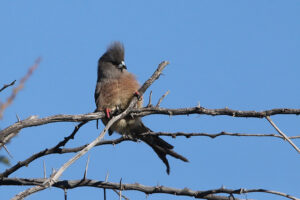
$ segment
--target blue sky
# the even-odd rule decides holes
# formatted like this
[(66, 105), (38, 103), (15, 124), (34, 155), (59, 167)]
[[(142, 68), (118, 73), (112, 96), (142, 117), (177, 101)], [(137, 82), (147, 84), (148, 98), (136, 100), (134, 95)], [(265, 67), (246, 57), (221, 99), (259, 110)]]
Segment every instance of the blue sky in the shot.
[[(162, 77), (152, 85), (145, 95), (145, 100), (152, 89), (154, 102), (169, 89), (171, 93), (166, 97), (161, 106), (170, 108), (191, 107), (199, 103), (205, 108), (222, 108), (226, 107), (243, 110), (260, 110), (283, 107), (292, 108), (299, 108), (300, 96), (299, 76), (300, 28), (300, 1), (267, 0), (233, 1), (136, 1), (55, 1), (1, 1), (0, 6), (0, 22), (1, 26), (0, 39), (0, 85), (19, 79), (24, 75), (37, 57), (41, 56), (43, 60), (14, 102), (6, 111), (0, 125), (1, 130), (15, 122), (17, 113), (23, 120), (32, 115), (44, 117), (56, 114), (76, 114), (92, 112), (95, 108), (93, 96), (96, 80), (97, 60), (104, 52), (110, 42), (118, 40), (124, 43), (126, 50), (125, 60), (129, 71), (135, 74), (141, 83), (147, 80), (160, 62), (167, 59), (171, 64), (166, 68)], [(300, 157), (290, 145), (276, 138), (245, 138), (223, 137), (213, 139), (202, 137), (186, 139), (177, 137), (176, 139), (164, 138), (175, 146), (175, 150), (189, 158), (190, 164), (169, 157), (172, 173), (168, 176), (165, 172), (165, 167), (148, 146), (142, 143), (125, 142), (116, 146), (97, 147), (91, 150), (88, 178), (103, 180), (109, 171), (109, 181), (132, 183), (138, 182), (147, 185), (162, 185), (181, 188), (187, 187), (197, 190), (217, 188), (224, 186), (228, 188), (262, 188), (276, 190), (300, 197), (299, 186)], [(177, 131), (217, 133), (222, 131), (248, 133), (276, 133), (265, 119), (244, 119), (218, 116), (214, 117), (197, 115), (174, 117), (153, 115), (143, 118), (144, 123), (155, 131), (173, 132)], [(72, 131), (75, 123), (57, 123), (23, 130), (8, 146), (14, 158), (10, 161), (14, 164), (47, 147), (51, 147)], [(15, 173), (10, 177), (43, 177), (42, 164), (45, 160), (48, 176), (52, 168), (57, 169), (74, 154), (45, 156)], [(299, 135), (299, 116), (276, 116), (271, 119), (288, 135)], [(99, 133), (94, 122), (89, 122), (67, 146), (74, 147), (91, 142)], [(102, 190), (91, 188), (81, 188), (68, 191), (69, 199), (98, 198), (102, 195)], [(62, 175), (61, 179), (78, 179), (82, 177), (87, 156), (83, 156)], [(41, 199), (63, 199), (63, 190), (52, 188), (29, 197), (30, 200)], [(22, 187), (0, 187), (1, 199), (8, 199), (26, 188)], [(248, 198), (265, 199), (282, 199), (275, 196), (249, 193)], [(144, 199), (145, 195), (138, 192), (123, 192), (131, 199)], [(0, 101), (4, 102), (12, 89), (8, 89), (0, 94)], [(147, 198), (153, 200), (166, 198), (166, 195), (152, 195)], [(114, 193), (108, 192), (109, 199), (117, 198)], [(187, 199), (183, 197), (169, 197), (173, 199)], [(0, 165), (0, 171), (4, 170), (6, 166)], [(104, 139), (117, 138), (117, 134), (113, 136)], [(300, 141), (294, 141), (299, 147)]]

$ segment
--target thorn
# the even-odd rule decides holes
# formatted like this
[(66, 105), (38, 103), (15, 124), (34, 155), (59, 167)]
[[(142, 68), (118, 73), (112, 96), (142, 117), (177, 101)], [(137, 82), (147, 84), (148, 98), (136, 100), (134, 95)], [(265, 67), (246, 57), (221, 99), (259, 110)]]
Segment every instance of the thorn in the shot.
[(56, 171), (53, 167), (52, 169), (51, 178), (56, 172)]
[(105, 182), (109, 181), (108, 180), (109, 174), (108, 170), (105, 178)]
[(150, 91), (149, 97), (149, 101), (147, 106), (145, 107), (152, 107), (152, 91)]
[(83, 179), (85, 180), (86, 178), (88, 168), (90, 157), (90, 156), (89, 154), (86, 164), (86, 166)]
[(67, 200), (67, 190), (68, 189), (64, 188), (64, 200)]
[(17, 122), (20, 122), (21, 121), (18, 115), (19, 114), (16, 114)]
[(13, 157), (6, 146), (7, 145), (3, 145), (3, 146), (10, 158), (14, 158)]
[(122, 177), (120, 180), (120, 185), (119, 196), (119, 200), (123, 199), (122, 198)]
[(199, 102), (198, 100), (197, 108), (201, 108), (200, 100)]
[[(104, 200), (106, 200), (106, 190), (107, 189), (103, 188), (104, 196)], [(108, 170), (105, 178), (105, 182), (107, 182), (109, 174)]]
[(43, 161), (43, 165), (44, 175), (44, 179), (46, 179), (46, 170), (45, 161)]

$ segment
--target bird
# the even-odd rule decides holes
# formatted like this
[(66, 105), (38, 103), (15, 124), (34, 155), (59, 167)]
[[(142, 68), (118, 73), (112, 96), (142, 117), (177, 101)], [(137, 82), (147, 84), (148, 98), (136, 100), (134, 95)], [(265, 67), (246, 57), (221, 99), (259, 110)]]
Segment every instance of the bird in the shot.
[[(111, 118), (113, 114), (119, 113), (127, 108), (134, 95), (136, 95), (139, 100), (136, 105), (136, 108), (141, 108), (143, 104), (142, 98), (137, 91), (141, 87), (134, 75), (127, 70), (124, 59), (125, 53), (124, 46), (120, 41), (115, 41), (108, 46), (106, 52), (99, 58), (98, 62), (97, 81), (94, 95), (96, 106), (96, 112), (105, 111), (105, 117), (101, 119), (105, 126)], [(153, 131), (144, 125), (140, 117), (133, 118), (132, 116), (126, 116), (126, 117), (117, 121), (108, 130), (110, 136), (114, 131), (122, 135), (132, 136), (132, 137), (142, 141), (149, 145), (163, 162), (165, 165), (167, 174), (170, 174), (170, 166), (166, 154), (188, 163), (188, 159), (177, 153), (173, 150), (174, 146), (173, 146), (158, 136), (156, 135), (151, 135), (143, 134), (141, 133), (151, 132)]]

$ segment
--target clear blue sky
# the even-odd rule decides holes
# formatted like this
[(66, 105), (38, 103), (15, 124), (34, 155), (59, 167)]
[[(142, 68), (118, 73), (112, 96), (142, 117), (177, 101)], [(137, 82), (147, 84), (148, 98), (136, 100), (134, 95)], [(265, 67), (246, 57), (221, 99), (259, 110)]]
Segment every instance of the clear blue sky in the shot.
[[(151, 75), (161, 61), (168, 60), (171, 64), (164, 70), (164, 76), (154, 83), (145, 95), (146, 100), (151, 89), (153, 93), (153, 101), (157, 101), (160, 96), (170, 89), (170, 93), (162, 103), (163, 107), (177, 108), (195, 106), (199, 101), (204, 108), (228, 108), (246, 110), (261, 110), (281, 107), (300, 108), (299, 84), (300, 64), (300, 1), (267, 0), (225, 1), (198, 0), (186, 1), (111, 1), (103, 3), (99, 1), (1, 1), (0, 6), (0, 69), (0, 85), (22, 77), (37, 57), (42, 56), (42, 62), (14, 102), (6, 111), (0, 125), (1, 130), (15, 122), (17, 114), (23, 119), (35, 114), (43, 117), (58, 114), (76, 114), (92, 112), (95, 108), (93, 96), (96, 80), (97, 61), (111, 41), (118, 40), (124, 43), (126, 50), (125, 60), (129, 71), (133, 72), (142, 84)], [(118, 182), (121, 177), (124, 183), (133, 183), (137, 182), (147, 185), (162, 185), (181, 188), (187, 187), (197, 190), (217, 188), (224, 186), (228, 188), (262, 188), (276, 190), (300, 197), (300, 156), (287, 142), (274, 138), (246, 138), (222, 137), (214, 139), (200, 137), (196, 138), (164, 138), (175, 146), (175, 150), (189, 158), (190, 164), (169, 157), (172, 173), (168, 176), (165, 172), (165, 167), (152, 150), (146, 144), (129, 142), (114, 146), (96, 147), (89, 153), (90, 159), (88, 178), (103, 180), (109, 170), (109, 181)], [(265, 119), (244, 119), (228, 117), (190, 116), (171, 117), (154, 115), (143, 118), (144, 123), (156, 131), (176, 132), (174, 131), (218, 133), (222, 131), (248, 133), (276, 133)], [(23, 130), (7, 147), (15, 157), (11, 160), (13, 164), (47, 147), (51, 147), (72, 131), (75, 123), (58, 123)], [(52, 168), (57, 169), (74, 154), (45, 156), (15, 173), (10, 177), (43, 177), (42, 164), (45, 160), (48, 176)], [(287, 135), (299, 135), (300, 118), (295, 116), (277, 116), (272, 118)], [(67, 146), (73, 147), (88, 143), (96, 137), (100, 130), (96, 130), (94, 122), (89, 122)], [(78, 188), (68, 192), (69, 199), (76, 200), (85, 198), (96, 199), (102, 198), (102, 190), (91, 188)], [(78, 179), (82, 177), (87, 156), (83, 156), (62, 175), (61, 179)], [(45, 199), (63, 199), (63, 190), (52, 188), (29, 197), (30, 200)], [(8, 199), (26, 188), (22, 187), (0, 187), (1, 199)], [(247, 198), (266, 199), (282, 199), (271, 195), (249, 194)], [(166, 198), (179, 200), (187, 198), (162, 195), (152, 195), (147, 199), (156, 200)], [(123, 192), (131, 199), (144, 199), (145, 195), (138, 192)], [(5, 101), (11, 89), (0, 94), (1, 102)], [(114, 193), (109, 192), (108, 200), (117, 198)], [(105, 140), (118, 137), (106, 135)], [(0, 171), (5, 170), (4, 166), (0, 164)], [(300, 141), (294, 141), (299, 147)]]

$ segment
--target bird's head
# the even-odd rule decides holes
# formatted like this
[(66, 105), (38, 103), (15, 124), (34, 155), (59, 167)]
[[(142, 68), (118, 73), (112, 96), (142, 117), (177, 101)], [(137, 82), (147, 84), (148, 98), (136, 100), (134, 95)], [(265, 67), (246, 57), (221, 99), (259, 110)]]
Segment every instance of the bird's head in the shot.
[(108, 47), (106, 52), (101, 56), (99, 60), (99, 64), (104, 63), (106, 63), (117, 69), (121, 70), (126, 69), (126, 66), (124, 60), (124, 48), (123, 44), (117, 41), (115, 42), (114, 42), (110, 45)]

